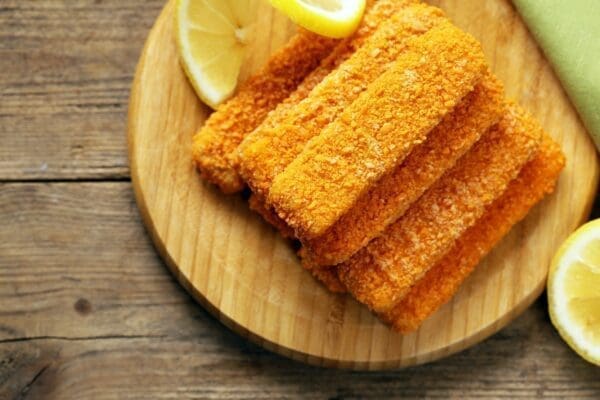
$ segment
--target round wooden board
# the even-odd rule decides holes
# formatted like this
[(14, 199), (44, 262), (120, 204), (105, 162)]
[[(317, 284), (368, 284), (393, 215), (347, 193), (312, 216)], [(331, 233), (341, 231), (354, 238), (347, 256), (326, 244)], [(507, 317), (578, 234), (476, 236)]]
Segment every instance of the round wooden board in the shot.
[[(394, 333), (350, 297), (330, 294), (302, 269), (291, 247), (257, 216), (251, 212), (241, 197), (223, 195), (200, 179), (192, 165), (190, 153), (191, 138), (209, 114), (209, 110), (199, 102), (179, 66), (173, 35), (174, 0), (168, 3), (151, 31), (137, 69), (129, 106), (129, 147), (132, 177), (138, 204), (145, 222), (160, 253), (179, 280), (194, 297), (230, 328), (273, 351), (312, 364), (359, 369), (378, 369), (412, 365), (438, 359), (477, 343), (502, 327), (531, 304), (544, 288), (547, 266), (556, 247), (588, 214), (597, 187), (599, 167), (595, 149), (547, 62), (508, 1), (442, 0), (431, 2), (444, 9), (455, 23), (480, 39), (492, 68), (504, 82), (508, 93), (536, 115), (548, 132), (561, 142), (568, 159), (556, 192), (533, 210), (480, 265), (452, 301), (427, 320), (417, 332), (406, 336)], [(293, 26), (261, 1), (256, 1), (256, 9), (260, 19), (256, 42), (245, 65), (244, 76), (261, 65), (272, 51), (282, 45), (294, 31)]]

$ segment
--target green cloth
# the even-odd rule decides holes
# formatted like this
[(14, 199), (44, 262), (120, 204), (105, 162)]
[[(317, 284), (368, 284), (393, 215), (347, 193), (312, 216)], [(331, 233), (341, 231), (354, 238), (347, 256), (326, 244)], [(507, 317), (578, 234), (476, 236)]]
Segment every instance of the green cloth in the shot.
[(516, 7), (553, 66), (571, 100), (575, 106), (583, 122), (600, 150), (600, 0), (512, 0)]

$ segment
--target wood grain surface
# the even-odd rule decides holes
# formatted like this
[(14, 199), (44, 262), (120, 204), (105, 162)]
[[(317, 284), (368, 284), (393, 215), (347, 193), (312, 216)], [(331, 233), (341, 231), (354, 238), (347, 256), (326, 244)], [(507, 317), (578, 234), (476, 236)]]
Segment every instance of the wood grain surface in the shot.
[[(129, 84), (146, 35), (163, 5), (163, 0), (96, 1), (80, 0), (0, 1), (0, 219), (0, 399), (284, 398), (348, 399), (369, 398), (514, 398), (599, 399), (598, 369), (577, 357), (561, 340), (548, 320), (544, 296), (505, 329), (475, 347), (436, 363), (395, 371), (363, 373), (310, 367), (266, 351), (232, 333), (200, 307), (177, 284), (160, 261), (142, 225), (128, 180), (125, 132)], [(114, 106), (98, 111), (98, 92), (88, 91), (93, 81)], [(87, 157), (73, 157), (70, 144), (78, 144)], [(72, 96), (68, 102), (52, 104), (57, 95)], [(600, 218), (600, 198), (597, 198), (592, 217)]]
[[(150, 33), (138, 66), (131, 96), (129, 114), (129, 144), (132, 180), (143, 219), (160, 253), (185, 288), (227, 326), (269, 349), (298, 360), (317, 365), (370, 370), (412, 365), (435, 360), (466, 348), (495, 332), (530, 305), (543, 290), (548, 266), (556, 248), (588, 215), (597, 187), (599, 166), (595, 148), (543, 57), (509, 5), (499, 0), (485, 2), (485, 7), (473, 7), (474, 2), (444, 0), (438, 3), (457, 24), (473, 33), (482, 43), (492, 68), (506, 84), (508, 94), (515, 97), (538, 117), (549, 133), (562, 144), (568, 163), (555, 192), (514, 229), (481, 264), (452, 300), (423, 323), (418, 331), (404, 336), (391, 330), (351, 297), (329, 293), (303, 269), (291, 246), (249, 209), (240, 196), (224, 196), (213, 187), (200, 181), (191, 159), (191, 138), (206, 119), (207, 110), (197, 98), (179, 65), (173, 30), (175, 0), (170, 0)], [(257, 25), (254, 45), (274, 49), (286, 38), (276, 34), (271, 42), (271, 31), (293, 31), (280, 28), (289, 22), (284, 16), (272, 13), (270, 18)], [(260, 67), (268, 55), (267, 51), (252, 51), (248, 69)], [(256, 3), (268, 11), (268, 4)]]

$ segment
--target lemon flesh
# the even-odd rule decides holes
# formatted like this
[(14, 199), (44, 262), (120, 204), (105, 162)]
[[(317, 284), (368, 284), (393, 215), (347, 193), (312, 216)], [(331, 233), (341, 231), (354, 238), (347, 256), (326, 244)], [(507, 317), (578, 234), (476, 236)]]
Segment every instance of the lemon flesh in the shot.
[(565, 341), (581, 356), (593, 364), (600, 365), (600, 220), (595, 220), (586, 224), (573, 233), (561, 247), (552, 262), (548, 280), (548, 295), (550, 316), (552, 321)]
[(293, 21), (299, 25), (311, 31), (324, 36), (335, 38), (341, 38), (349, 36), (356, 30), (362, 18), (365, 8), (365, 0), (270, 0), (271, 4), (285, 14)]
[(176, 8), (176, 37), (180, 55), (181, 63), (191, 83), (201, 100), (214, 109), (234, 93), (247, 46), (251, 39), (253, 25), (255, 21), (255, 14), (250, 0), (178, 0)]

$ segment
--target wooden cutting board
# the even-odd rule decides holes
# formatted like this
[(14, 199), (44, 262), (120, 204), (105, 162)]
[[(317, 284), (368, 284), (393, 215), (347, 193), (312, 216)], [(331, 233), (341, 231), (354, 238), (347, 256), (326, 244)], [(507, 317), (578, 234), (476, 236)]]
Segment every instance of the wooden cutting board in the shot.
[[(350, 297), (330, 294), (302, 269), (290, 245), (248, 208), (241, 196), (226, 196), (200, 180), (192, 165), (190, 153), (191, 138), (209, 114), (209, 110), (198, 101), (179, 65), (173, 35), (174, 1), (168, 2), (150, 33), (139, 63), (132, 89), (129, 112), (129, 148), (132, 178), (140, 211), (159, 252), (183, 286), (205, 307), (232, 330), (276, 352), (312, 364), (360, 369), (377, 369), (412, 365), (438, 359), (473, 345), (500, 329), (532, 303), (544, 288), (548, 264), (559, 243), (587, 217), (597, 187), (599, 166), (594, 147), (551, 69), (510, 3), (502, 0), (441, 0), (431, 2), (445, 10), (455, 23), (482, 41), (486, 55), (493, 69), (505, 84), (508, 95), (519, 100), (563, 146), (569, 162), (555, 193), (532, 211), (481, 264), (452, 301), (427, 320), (417, 332), (407, 336), (394, 333)], [(263, 2), (257, 1), (258, 28), (255, 43), (245, 64), (244, 77), (264, 63), (270, 52), (281, 46), (294, 31), (293, 25)]]

